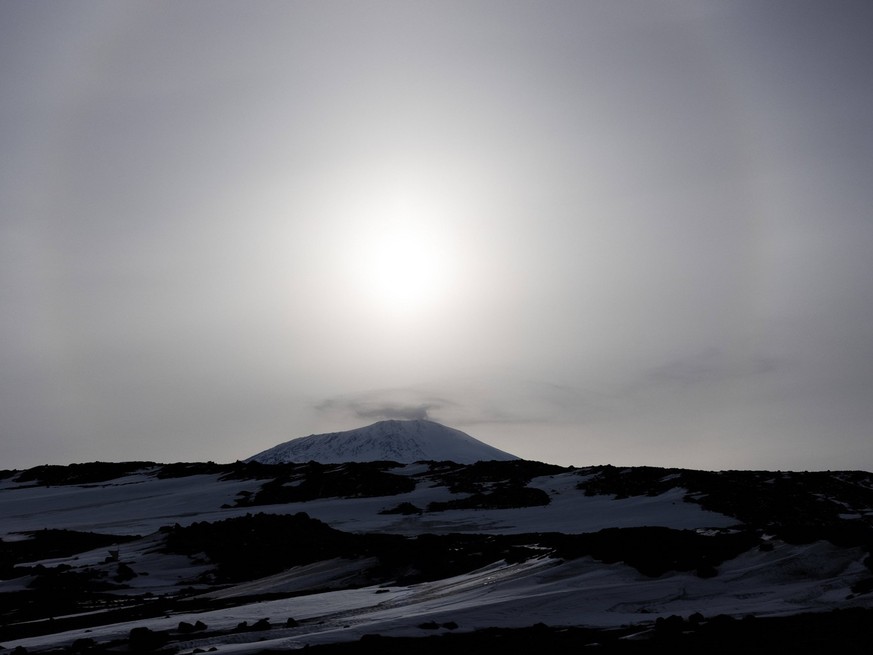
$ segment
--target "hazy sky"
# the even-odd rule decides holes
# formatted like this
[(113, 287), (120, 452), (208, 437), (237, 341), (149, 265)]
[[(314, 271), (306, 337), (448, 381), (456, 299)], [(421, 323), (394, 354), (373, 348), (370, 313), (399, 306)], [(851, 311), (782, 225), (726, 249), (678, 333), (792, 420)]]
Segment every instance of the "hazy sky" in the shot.
[(291, 2), (17, 2), (0, 2), (0, 469), (95, 460), (236, 460), (293, 437), (360, 426), (382, 418), (428, 416), (526, 458), (579, 466), (602, 463), (703, 468), (873, 469), (873, 5), (868, 1), (695, 1)]

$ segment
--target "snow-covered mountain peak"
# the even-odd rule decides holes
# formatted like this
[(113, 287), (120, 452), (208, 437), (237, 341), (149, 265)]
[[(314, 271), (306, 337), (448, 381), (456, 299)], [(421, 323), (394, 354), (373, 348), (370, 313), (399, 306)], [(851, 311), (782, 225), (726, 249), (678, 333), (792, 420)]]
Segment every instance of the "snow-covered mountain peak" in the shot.
[(425, 460), (441, 461), (448, 460), (463, 464), (484, 460), (510, 460), (519, 458), (476, 439), (465, 433), (429, 420), (416, 419), (412, 420), (384, 420), (365, 427), (340, 432), (312, 435), (291, 440), (254, 455), (246, 460), (265, 463), (301, 462), (314, 461), (324, 463), (361, 462), (387, 460), (408, 463)]

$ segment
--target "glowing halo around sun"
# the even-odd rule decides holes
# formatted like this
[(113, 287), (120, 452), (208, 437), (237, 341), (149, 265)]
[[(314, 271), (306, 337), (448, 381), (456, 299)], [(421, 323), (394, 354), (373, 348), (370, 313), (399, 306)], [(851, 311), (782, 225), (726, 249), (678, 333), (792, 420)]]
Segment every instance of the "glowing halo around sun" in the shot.
[(345, 245), (342, 256), (346, 289), (352, 296), (351, 303), (369, 319), (390, 321), (422, 319), (435, 314), (458, 289), (458, 246), (450, 237), (452, 230), (445, 206), (435, 201), (434, 194), (423, 191), (420, 186), (399, 184), (379, 193), (374, 189), (345, 210), (351, 219), (346, 222), (343, 238)]
[(371, 242), (367, 244), (363, 264), (359, 272), (361, 276), (359, 283), (363, 291), (384, 309), (392, 313), (416, 313), (436, 301), (445, 292), (449, 274), (446, 258), (433, 236), (409, 226), (393, 226), (385, 229), (374, 236)]

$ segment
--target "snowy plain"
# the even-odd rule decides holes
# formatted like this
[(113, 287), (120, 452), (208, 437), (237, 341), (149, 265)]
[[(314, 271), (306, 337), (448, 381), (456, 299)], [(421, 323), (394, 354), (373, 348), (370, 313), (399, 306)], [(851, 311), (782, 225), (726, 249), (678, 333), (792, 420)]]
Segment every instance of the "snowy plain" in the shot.
[[(433, 515), (413, 516), (379, 515), (380, 511), (406, 501), (418, 506), (464, 496), (450, 493), (446, 487), (420, 485), (410, 493), (387, 497), (363, 498), (331, 498), (258, 507), (256, 511), (280, 514), (294, 514), (301, 511), (338, 529), (354, 532), (381, 531), (400, 534), (467, 532), (504, 534), (547, 531), (573, 533), (592, 532), (608, 527), (633, 527), (654, 525), (682, 529), (731, 526), (737, 523), (733, 518), (703, 510), (697, 505), (683, 502), (680, 488), (655, 497), (644, 496), (615, 500), (608, 496), (585, 497), (574, 488), (581, 478), (576, 472), (535, 478), (529, 486), (547, 491), (551, 500), (548, 506), (497, 510), (449, 510)], [(218, 475), (198, 475), (174, 479), (159, 479), (144, 473), (93, 485), (45, 487), (7, 483), (0, 488), (0, 538), (14, 538), (14, 534), (48, 527), (129, 535), (146, 535), (169, 523), (189, 524), (198, 521), (212, 521), (252, 513), (252, 508), (221, 508), (231, 504), (241, 491), (254, 492), (260, 484), (256, 481), (220, 480)], [(420, 473), (422, 465), (412, 464), (392, 472), (398, 475)]]

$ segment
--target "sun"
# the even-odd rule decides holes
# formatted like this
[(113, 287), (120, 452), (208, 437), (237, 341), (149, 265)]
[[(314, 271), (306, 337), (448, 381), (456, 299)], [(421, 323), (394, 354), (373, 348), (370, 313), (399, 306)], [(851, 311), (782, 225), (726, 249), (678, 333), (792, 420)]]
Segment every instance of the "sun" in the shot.
[(457, 211), (451, 201), (451, 195), (432, 182), (433, 175), (405, 173), (397, 166), (382, 168), (347, 188), (343, 195), (334, 234), (338, 236), (339, 272), (343, 280), (342, 304), (349, 313), (373, 326), (408, 326), (410, 321), (424, 321), (438, 317), (440, 311), (449, 311), (448, 303), (458, 296), (463, 244), (458, 240)]
[(433, 234), (428, 234), (428, 230), (409, 225), (399, 226), (384, 227), (371, 239), (363, 264), (360, 283), (373, 301), (392, 313), (406, 313), (420, 311), (439, 299), (448, 283), (449, 267), (447, 258), (440, 244)]

